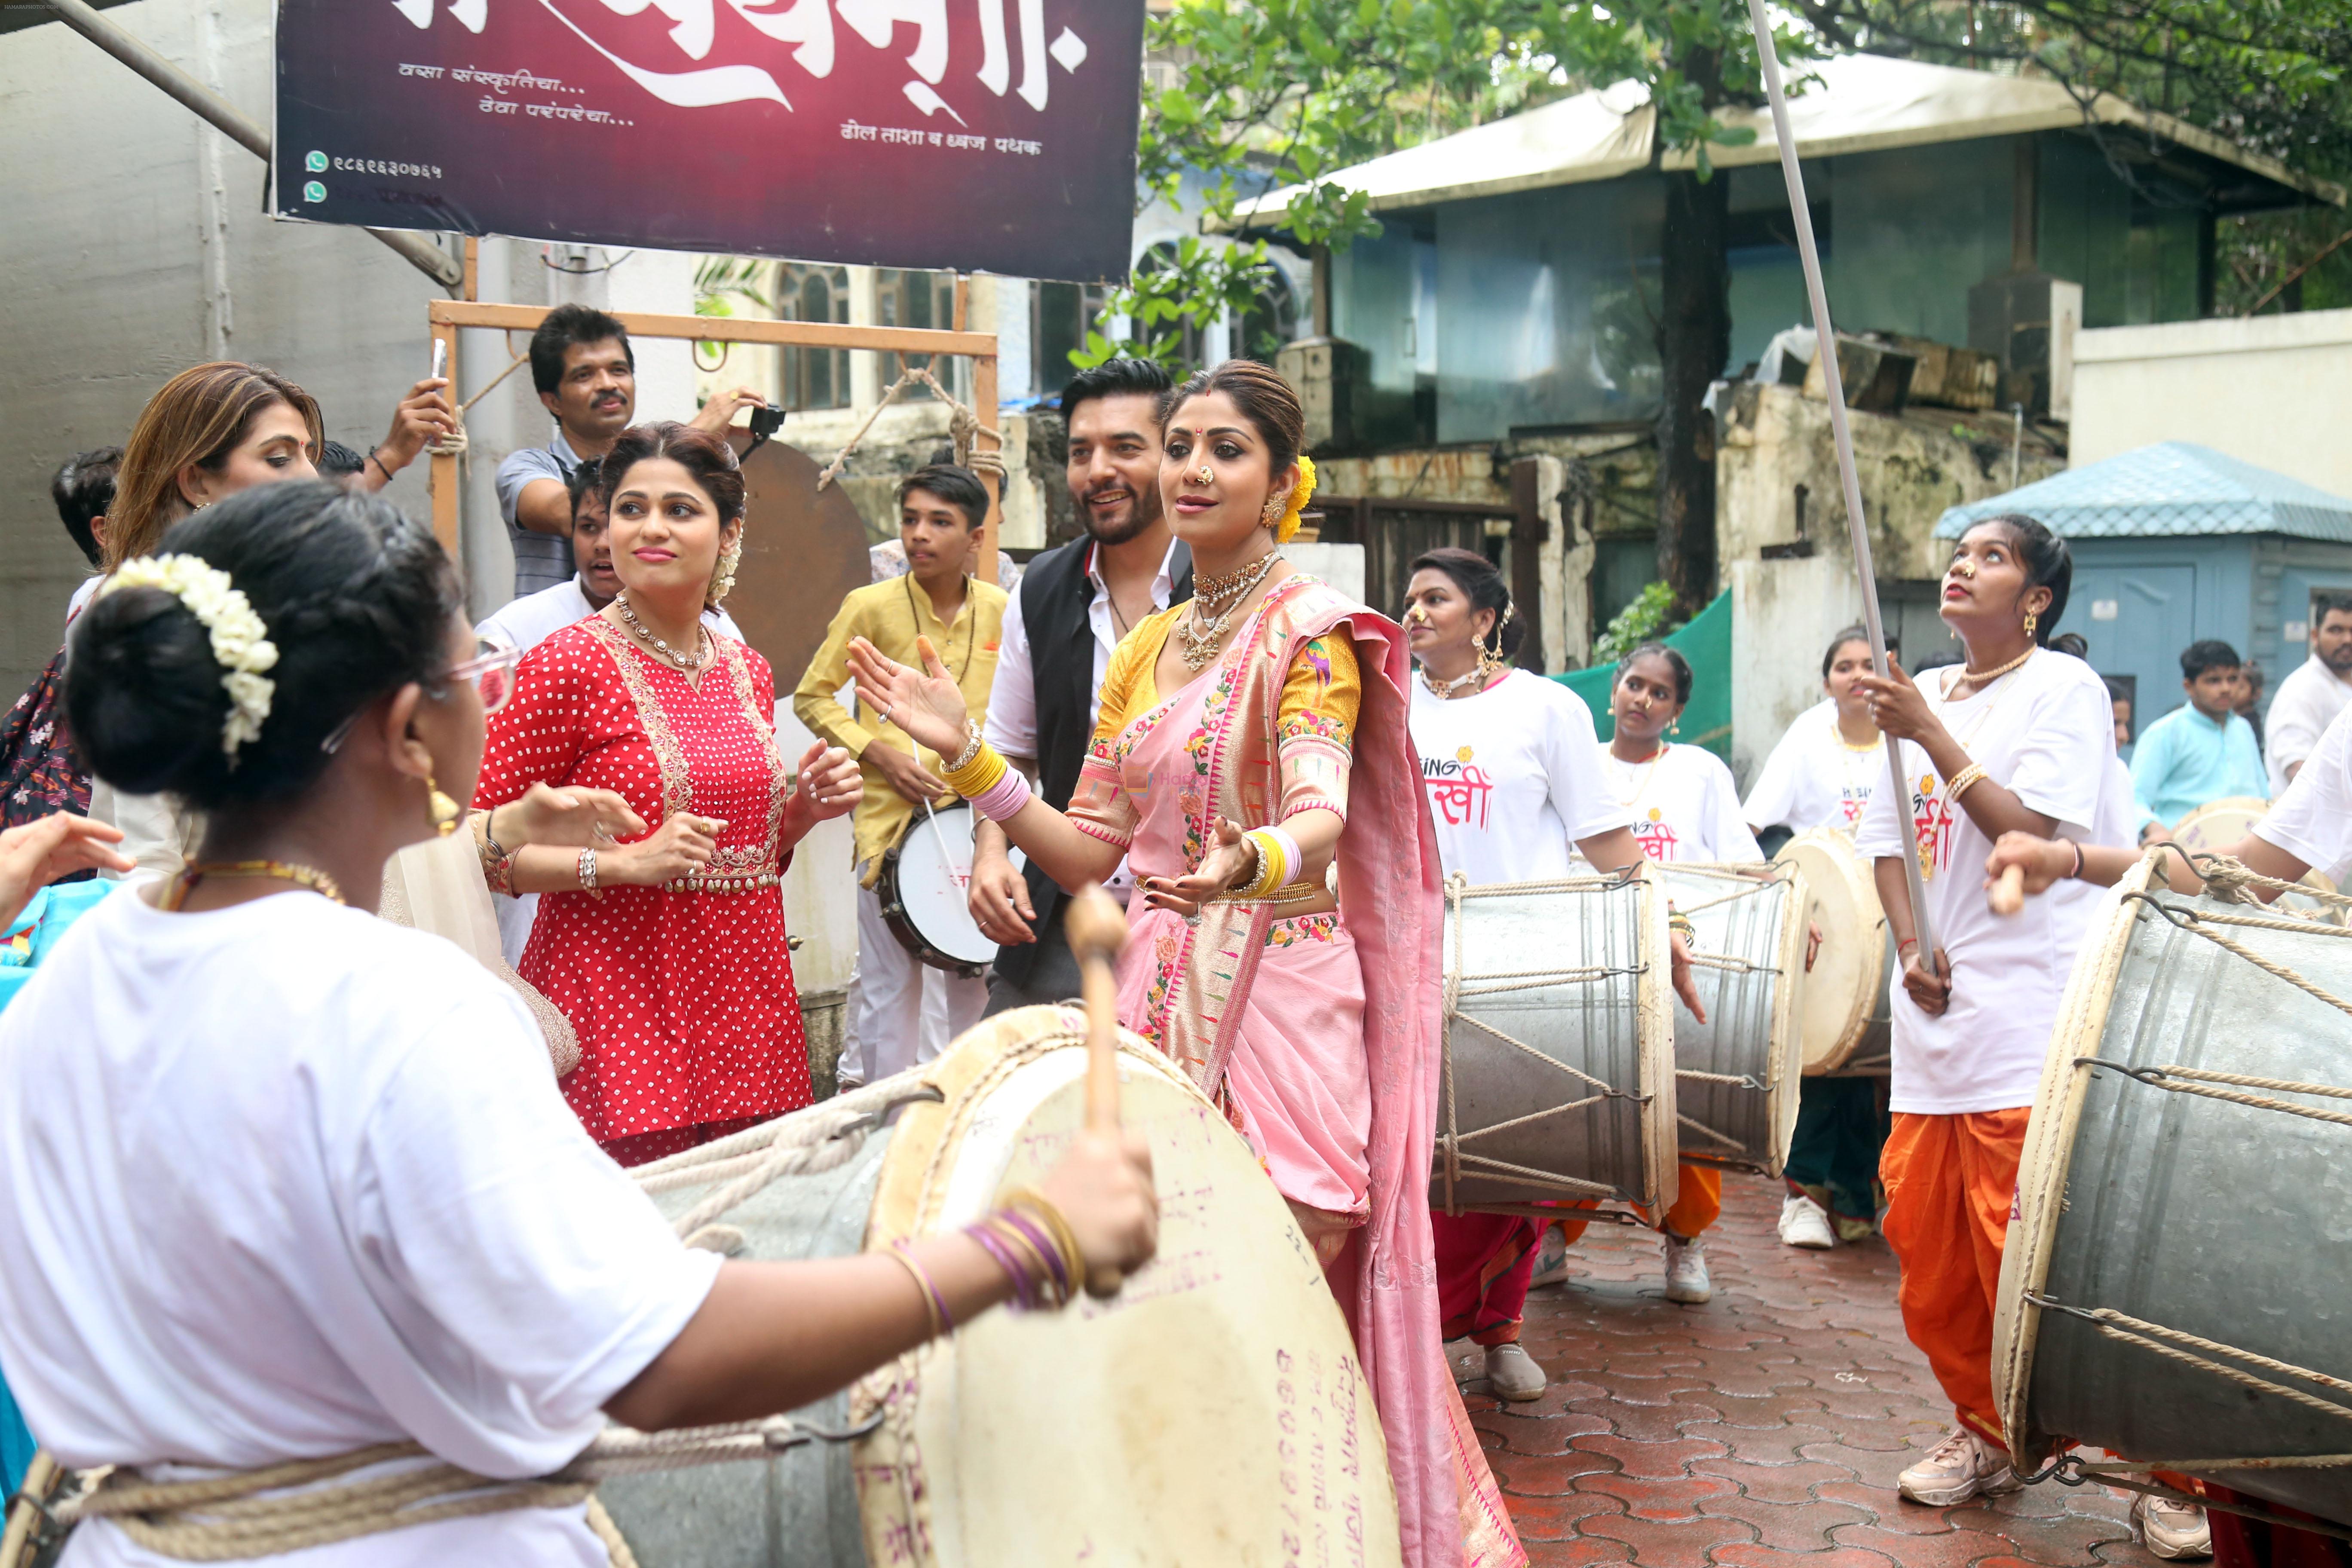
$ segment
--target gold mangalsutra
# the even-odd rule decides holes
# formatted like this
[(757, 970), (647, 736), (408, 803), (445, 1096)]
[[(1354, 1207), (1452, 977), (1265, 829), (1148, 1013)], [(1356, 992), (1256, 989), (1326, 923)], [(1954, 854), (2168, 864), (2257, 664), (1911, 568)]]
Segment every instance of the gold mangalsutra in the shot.
[(177, 911), (198, 881), (205, 878), (278, 879), (310, 889), (341, 905), (347, 902), (335, 879), (324, 872), (304, 865), (268, 859), (229, 862), (188, 862), (173, 882), (162, 905), (166, 911)]

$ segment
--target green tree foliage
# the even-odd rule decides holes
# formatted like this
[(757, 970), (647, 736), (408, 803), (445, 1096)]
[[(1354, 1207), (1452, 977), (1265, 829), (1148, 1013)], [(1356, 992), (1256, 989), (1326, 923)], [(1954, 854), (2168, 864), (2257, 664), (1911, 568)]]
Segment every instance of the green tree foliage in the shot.
[(1683, 623), (1675, 615), (1675, 595), (1672, 584), (1662, 580), (1652, 583), (1612, 619), (1593, 646), (1592, 661), (1595, 665), (1614, 663), (1643, 643), (1662, 638)]

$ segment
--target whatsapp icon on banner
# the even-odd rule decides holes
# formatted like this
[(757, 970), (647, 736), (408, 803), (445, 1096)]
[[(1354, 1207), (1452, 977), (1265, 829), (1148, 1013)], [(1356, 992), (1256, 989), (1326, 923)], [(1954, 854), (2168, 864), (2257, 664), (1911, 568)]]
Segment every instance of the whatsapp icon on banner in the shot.
[(314, 150), (307, 153), (305, 159), (305, 167), (308, 172), (314, 174), (325, 172), (329, 166), (329, 159), (323, 152)]

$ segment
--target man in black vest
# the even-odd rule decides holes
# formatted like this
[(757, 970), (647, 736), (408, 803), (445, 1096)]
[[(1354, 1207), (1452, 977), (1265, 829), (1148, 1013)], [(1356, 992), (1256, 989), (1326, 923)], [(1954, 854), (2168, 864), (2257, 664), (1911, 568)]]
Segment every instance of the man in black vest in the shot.
[[(1172, 384), (1166, 370), (1149, 361), (1119, 357), (1077, 374), (1064, 389), (1059, 405), (1069, 432), (1066, 479), (1087, 535), (1032, 560), (1006, 615), (985, 725), (987, 742), (1031, 778), (1046, 805), (1066, 810), (1096, 728), (1098, 694), (1111, 651), (1138, 622), (1192, 595), (1191, 552), (1174, 538), (1161, 510), (1159, 485), (1161, 437), (1159, 398)], [(1035, 868), (1013, 868), (1003, 830), (985, 820), (978, 825), (968, 906), (983, 933), (1001, 943), (990, 982), (989, 1013), (1078, 995), (1079, 973), (1063, 933), (1065, 892)], [(1123, 864), (1108, 886), (1123, 903), (1131, 879)]]

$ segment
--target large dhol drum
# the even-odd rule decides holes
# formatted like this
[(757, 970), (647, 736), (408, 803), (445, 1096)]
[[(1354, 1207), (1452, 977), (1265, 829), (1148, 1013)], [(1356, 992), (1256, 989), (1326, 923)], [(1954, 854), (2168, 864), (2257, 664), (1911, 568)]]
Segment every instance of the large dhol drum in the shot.
[(1674, 1004), (1674, 1045), (1682, 1160), (1779, 1175), (1790, 1147), (1799, 1103), (1808, 894), (1805, 879), (1793, 866), (1701, 867), (1668, 862), (1654, 868), (1662, 885), (1693, 925), (1693, 978), (1708, 1017), (1703, 1025), (1676, 999)]
[(2336, 998), (2352, 998), (2352, 932), (2254, 907), (2148, 891), (2144, 860), (2095, 913), (2063, 1000), (2026, 1141), (2000, 1285), (1993, 1347), (1994, 1394), (2020, 1462), (2037, 1465), (2071, 1442), (2153, 1461), (2329, 1519), (2352, 1522), (2352, 1468), (2201, 1468), (2192, 1462), (2352, 1452), (2352, 1384), (2322, 1380), (2352, 1378), (2352, 1277), (2343, 1240), (2352, 1201), (2352, 1128), (2343, 1124), (2352, 1084), (2346, 1017), (2336, 1007), (2208, 939), (2224, 939)]
[(1895, 943), (1875, 889), (1870, 863), (1858, 853), (1849, 834), (1835, 828), (1816, 828), (1793, 837), (1775, 858), (1775, 864), (1793, 865), (1804, 879), (1808, 919), (1824, 933), (1821, 948), (1805, 977), (1800, 1034), (1803, 1075), (1884, 1073), (1891, 1047), (1891, 981), (1897, 969)]
[[(972, 862), (975, 816), (966, 805), (959, 804), (917, 816), (898, 846), (886, 854), (876, 890), (886, 927), (925, 965), (967, 976), (980, 975), (996, 957), (999, 945), (982, 933), (966, 903)], [(1011, 850), (1011, 862), (1017, 870), (1026, 860), (1018, 847)]]
[(1593, 875), (1549, 882), (1472, 887), (1458, 878), (1448, 882), (1444, 935), (1445, 1037), (1431, 1203), (1437, 1211), (1515, 1210), (1533, 1203), (1596, 1198), (1653, 1206), (1675, 1192), (1676, 1103), (1665, 900), (1651, 867), (1626, 877)]
[[(1149, 1137), (1161, 1206), (1158, 1256), (1108, 1302), (1081, 1298), (1058, 1312), (992, 1311), (797, 1416), (810, 1426), (865, 1434), (849, 1445), (806, 1444), (771, 1459), (607, 1480), (599, 1494), (642, 1568), (982, 1568), (1050, 1563), (1280, 1564), (1300, 1560), (1400, 1564), (1399, 1524), (1381, 1427), (1346, 1325), (1308, 1245), (1247, 1145), (1176, 1067), (1129, 1035), (1119, 1061), (1123, 1125)], [(1085, 1016), (1075, 1009), (1033, 1006), (987, 1020), (920, 1073), (942, 1099), (916, 1103), (831, 1170), (779, 1178), (709, 1220), (738, 1256), (770, 1258), (841, 1256), (973, 1223), (1008, 1189), (1038, 1184), (1084, 1121)], [(773, 1123), (642, 1169), (639, 1175), (674, 1221), (757, 1164)]]

